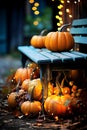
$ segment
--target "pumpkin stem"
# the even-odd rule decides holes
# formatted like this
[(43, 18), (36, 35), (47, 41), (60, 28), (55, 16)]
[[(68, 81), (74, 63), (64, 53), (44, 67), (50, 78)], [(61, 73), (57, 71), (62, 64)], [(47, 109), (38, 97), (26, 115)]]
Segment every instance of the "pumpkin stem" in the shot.
[(41, 36), (45, 36), (47, 33), (47, 29), (43, 29), (45, 30), (42, 30), (40, 34)]
[(33, 92), (35, 88), (35, 86), (33, 86), (30, 96), (30, 101), (32, 102), (34, 100), (33, 97)]
[(21, 80), (19, 79), (15, 88), (12, 89), (12, 93), (14, 91), (18, 92), (20, 88), (20, 84)]
[(59, 31), (60, 32), (62, 32), (64, 28), (71, 25), (71, 23), (66, 24), (62, 25)]

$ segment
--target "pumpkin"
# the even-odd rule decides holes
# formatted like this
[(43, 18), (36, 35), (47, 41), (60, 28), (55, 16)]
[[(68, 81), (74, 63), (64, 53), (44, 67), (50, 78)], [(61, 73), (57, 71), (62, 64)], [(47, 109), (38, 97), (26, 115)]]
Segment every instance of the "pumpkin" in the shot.
[(42, 96), (42, 84), (40, 78), (32, 80), (29, 81), (29, 85), (28, 92), (34, 100), (41, 100)]
[(29, 102), (31, 101), (26, 101), (22, 103), (21, 106), (21, 111), (24, 115), (28, 115), (32, 114), (36, 115), (37, 114), (41, 111), (42, 107), (41, 109), (41, 103), (38, 101)]
[(16, 92), (13, 92), (9, 94), (7, 99), (9, 107), (13, 108), (17, 106), (16, 98), (17, 94)]
[(46, 37), (45, 40), (45, 46), (48, 50), (55, 51), (67, 51), (73, 48), (74, 44), (74, 39), (72, 35), (68, 32), (61, 32), (61, 31), (67, 24), (65, 26), (61, 27), (61, 28), (60, 32), (56, 31), (57, 32), (49, 32)]
[(44, 48), (45, 46), (45, 40), (46, 36), (43, 36), (43, 35), (46, 30), (44, 30), (39, 34), (41, 35), (36, 35), (32, 36), (31, 41), (30, 39), (30, 44), (35, 47), (38, 48)]
[(28, 91), (29, 85), (29, 83), (30, 79), (26, 79), (22, 82), (21, 89), (23, 89), (24, 91)]
[(30, 103), (31, 105), (30, 101), (26, 101), (22, 103), (21, 106), (21, 110), (24, 115), (29, 115), (30, 113)]
[(38, 101), (34, 101), (32, 102), (31, 103), (31, 114), (38, 114), (42, 109), (41, 103)]
[(44, 103), (44, 108), (47, 113), (51, 116), (55, 116), (62, 115), (66, 113), (68, 109), (68, 107), (71, 101), (71, 99), (70, 95), (62, 96), (64, 95), (60, 96), (52, 95), (48, 97), (47, 98)]
[(69, 76), (72, 80), (76, 81), (80, 79), (80, 80), (83, 79), (84, 75), (83, 71), (79, 69), (73, 69), (69, 71)]
[(32, 68), (30, 68), (26, 67), (28, 68), (18, 68), (15, 73), (14, 78), (16, 81), (17, 83), (20, 79), (20, 83), (22, 83), (25, 79), (29, 79), (31, 75), (32, 71)]

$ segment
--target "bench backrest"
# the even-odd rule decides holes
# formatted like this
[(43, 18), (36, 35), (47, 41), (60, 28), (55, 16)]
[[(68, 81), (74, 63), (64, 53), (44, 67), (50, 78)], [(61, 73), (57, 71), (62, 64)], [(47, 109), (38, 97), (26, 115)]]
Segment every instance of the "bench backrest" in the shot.
[[(79, 51), (86, 53), (87, 53), (87, 18), (83, 18), (85, 19), (77, 19), (73, 20), (71, 30), (70, 28), (70, 33), (73, 35), (75, 42), (77, 46), (78, 47), (79, 47)], [(78, 46), (78, 45), (79, 45), (80, 46)]]

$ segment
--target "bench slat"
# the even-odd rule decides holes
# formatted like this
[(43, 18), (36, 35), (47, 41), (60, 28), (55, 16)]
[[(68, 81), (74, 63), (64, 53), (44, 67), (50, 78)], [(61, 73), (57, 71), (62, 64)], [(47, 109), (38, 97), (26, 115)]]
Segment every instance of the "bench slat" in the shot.
[(87, 54), (76, 51), (72, 51), (70, 52), (76, 55), (78, 55), (84, 57), (84, 59), (87, 59)]
[(73, 20), (72, 25), (73, 26), (78, 26), (87, 25), (87, 18), (83, 18), (85, 19), (77, 19)]
[(60, 53), (56, 52), (48, 51), (48, 49), (44, 49), (45, 50), (42, 49), (40, 50), (43, 50), (43, 52), (39, 52), (42, 54), (50, 58), (50, 60), (51, 58), (53, 63), (56, 62), (60, 62), (58, 61), (62, 62), (67, 61), (72, 61), (73, 60), (72, 57), (66, 56), (62, 54), (61, 55), (61, 51)]
[(78, 34), (82, 35), (87, 34), (87, 28), (86, 27), (78, 28), (73, 28), (73, 26), (70, 30), (70, 32), (72, 35), (76, 34), (74, 35)]
[(59, 58), (61, 57), (58, 57), (51, 54), (53, 53), (47, 53), (49, 52), (41, 51), (43, 52), (39, 52), (45, 56), (50, 58), (52, 64), (53, 63), (57, 62), (61, 62), (63, 61)]
[(72, 58), (74, 62), (75, 61), (78, 59), (79, 61), (80, 59), (84, 59), (84, 57), (80, 55), (78, 55), (68, 52), (60, 52), (63, 54)]
[(79, 36), (74, 36), (75, 43), (83, 44), (87, 44), (87, 37)]
[[(27, 46), (20, 46), (19, 45), (18, 50), (23, 53), (30, 58), (30, 59), (39, 64), (40, 63), (51, 63), (51, 60), (49, 58), (42, 55), (36, 51), (35, 50), (34, 48), (30, 46), (31, 47)], [(42, 59), (43, 59), (43, 60), (42, 61)]]

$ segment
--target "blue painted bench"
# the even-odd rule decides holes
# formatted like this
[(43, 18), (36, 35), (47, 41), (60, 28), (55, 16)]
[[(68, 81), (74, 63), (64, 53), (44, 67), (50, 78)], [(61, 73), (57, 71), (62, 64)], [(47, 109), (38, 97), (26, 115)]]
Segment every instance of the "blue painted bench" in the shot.
[(75, 40), (76, 45), (78, 45), (76, 49), (76, 47), (72, 50), (65, 52), (52, 52), (48, 50), (45, 48), (39, 49), (32, 46), (18, 46), (18, 50), (21, 52), (22, 56), (22, 62), (24, 68), (27, 59), (29, 59), (34, 62), (38, 64), (40, 67), (40, 77), (42, 81), (44, 90), (44, 94), (46, 97), (47, 93), (47, 85), (48, 81), (52, 78), (52, 71), (64, 69), (82, 69), (82, 68), (86, 69), (87, 65), (87, 56), (86, 52), (87, 46), (87, 19), (79, 19), (77, 20), (73, 20), (72, 25), (70, 31), (70, 32), (73, 36)]

